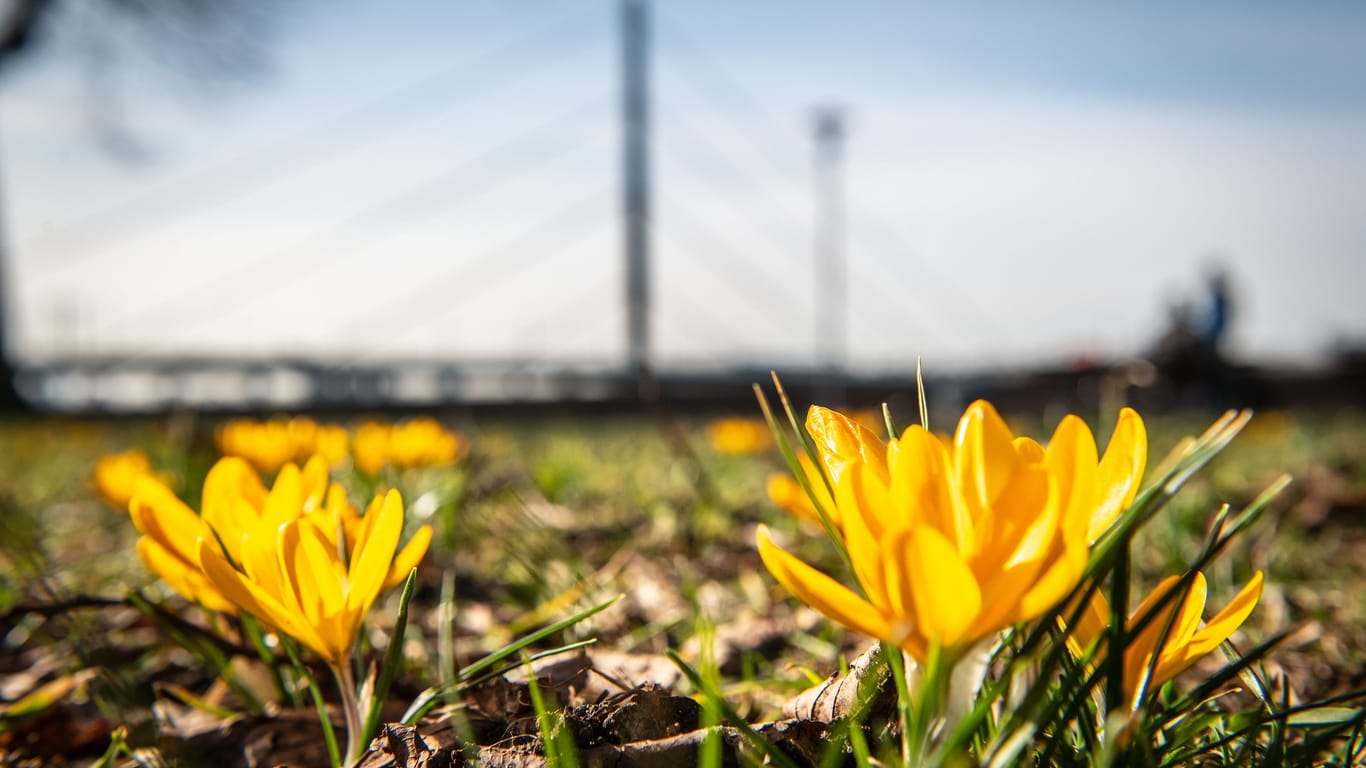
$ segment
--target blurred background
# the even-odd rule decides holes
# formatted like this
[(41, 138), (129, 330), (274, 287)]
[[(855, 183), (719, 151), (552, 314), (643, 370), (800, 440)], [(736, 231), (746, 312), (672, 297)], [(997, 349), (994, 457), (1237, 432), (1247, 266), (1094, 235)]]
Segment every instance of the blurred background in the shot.
[(268, 2), (264, 0), (7, 0), (0, 11), (0, 185), (4, 349), (22, 401), (49, 409), (151, 410), (185, 404), (228, 409), (477, 402), (749, 397), (748, 382), (772, 368), (835, 399), (905, 385), (921, 355), (932, 379), (1097, 399), (1116, 387), (1158, 391), (1165, 404), (1361, 401), (1366, 343), (1366, 46), (1366, 6), (1156, 2), (1122, 8), (1059, 0), (1020, 8), (971, 1), (938, 8), (891, 2), (597, 0), (593, 2)]

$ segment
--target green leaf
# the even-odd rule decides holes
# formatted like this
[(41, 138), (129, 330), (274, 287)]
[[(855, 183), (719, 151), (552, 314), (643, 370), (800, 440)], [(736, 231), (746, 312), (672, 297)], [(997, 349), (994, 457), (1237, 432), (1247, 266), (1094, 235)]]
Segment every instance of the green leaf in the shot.
[(399, 609), (395, 625), (375, 687), (372, 694), (365, 703), (366, 708), (359, 742), (367, 745), (377, 731), (382, 710), (397, 669), (402, 665), (404, 640), (408, 616), (408, 609), (415, 585), (417, 570), (415, 566), (408, 575), (401, 595)]
[(1307, 728), (1346, 725), (1366, 716), (1366, 709), (1327, 706), (1300, 712), (1289, 717), (1287, 724), (1293, 727), (1303, 727)]

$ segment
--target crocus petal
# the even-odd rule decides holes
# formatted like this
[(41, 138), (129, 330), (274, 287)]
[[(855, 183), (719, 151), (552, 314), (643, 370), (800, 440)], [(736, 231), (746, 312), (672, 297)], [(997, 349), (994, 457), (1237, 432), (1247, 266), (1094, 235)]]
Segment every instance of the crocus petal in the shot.
[(430, 525), (423, 525), (415, 531), (409, 541), (394, 558), (388, 574), (382, 587), (381, 592), (385, 591), (405, 582), (412, 569), (418, 565), (427, 552), (434, 531)]
[(359, 621), (346, 616), (345, 573), (336, 553), (315, 526), (301, 520), (285, 524), (281, 532), (293, 531), (297, 541), (291, 553), (282, 544), (281, 564), (290, 568), (290, 574), (298, 592), (300, 605), (323, 641), (336, 657), (343, 658), (348, 654), (356, 636), (353, 627), (358, 627)]
[(818, 451), (827, 464), (832, 457), (877, 462), (883, 461), (883, 441), (872, 432), (844, 414), (821, 406), (813, 406), (809, 409), (805, 424), (808, 432), (814, 440)]
[(143, 476), (136, 481), (134, 494), (129, 505), (130, 516), (138, 531), (151, 537), (182, 560), (192, 563), (196, 560), (197, 539), (204, 533), (203, 523), (197, 515), (179, 500), (171, 490), (159, 481), (149, 476)]
[(280, 470), (262, 507), (261, 518), (273, 526), (278, 526), (303, 514), (304, 507), (303, 479), (297, 465), (288, 462)]
[(1062, 524), (1069, 535), (1076, 533), (1085, 534), (1096, 511), (1096, 492), (1098, 454), (1095, 441), (1090, 429), (1080, 418), (1069, 414), (1061, 420), (1049, 442), (1045, 463), (1056, 481), (1062, 510)]
[(1100, 537), (1119, 514), (1131, 504), (1139, 489), (1147, 458), (1147, 434), (1141, 417), (1131, 409), (1125, 408), (1121, 410), (1114, 433), (1100, 462), (1096, 484), (1100, 494), (1089, 528), (1089, 537), (1093, 542)]
[(998, 496), (1018, 470), (1022, 462), (1014, 446), (1011, 432), (994, 408), (987, 402), (979, 400), (971, 404), (960, 420), (954, 439), (954, 463), (957, 474), (957, 486), (974, 522), (985, 516)]
[(880, 541), (881, 529), (874, 530), (871, 510), (860, 503), (855, 487), (856, 481), (850, 473), (841, 474), (836, 490), (837, 503), (843, 527), (843, 538), (856, 579), (871, 602), (882, 610), (888, 607)]
[(1264, 587), (1263, 574), (1259, 569), (1237, 595), (1202, 628), (1193, 634), (1188, 646), (1188, 651), (1197, 657), (1202, 656), (1212, 651), (1228, 638), (1248, 617), (1259, 601)]
[(930, 642), (937, 642), (944, 646), (954, 646), (970, 638), (965, 637), (981, 610), (982, 597), (978, 582), (953, 545), (938, 531), (925, 524), (913, 528), (907, 540), (904, 563), (912, 595), (913, 613), (919, 635)]
[(229, 535), (229, 530), (222, 521), (233, 516), (235, 506), (244, 500), (250, 508), (259, 510), (268, 493), (254, 468), (242, 458), (231, 456), (220, 459), (209, 471), (205, 478), (201, 499), (201, 509), (205, 521), (214, 526), (225, 537)]
[(366, 517), (374, 515), (376, 519), (364, 521), (368, 530), (358, 545), (351, 562), (348, 576), (349, 592), (346, 605), (349, 613), (363, 615), (377, 597), (389, 571), (403, 526), (404, 509), (399, 493), (391, 488), (385, 496), (382, 504), (377, 510), (372, 506)]
[(306, 462), (301, 472), (301, 489), (304, 502), (304, 511), (309, 511), (318, 507), (321, 503), (329, 488), (328, 467), (328, 460), (322, 454), (314, 454)]
[(264, 591), (261, 587), (232, 568), (216, 550), (201, 540), (199, 548), (199, 560), (202, 571), (217, 590), (240, 608), (302, 643), (321, 656), (331, 665), (339, 661), (317, 633), (296, 613), (287, 608), (274, 596)]
[(1013, 443), (1017, 454), (1025, 463), (1041, 463), (1045, 460), (1046, 453), (1045, 449), (1034, 439), (1024, 436), (1018, 436), (1014, 438)]
[(258, 521), (240, 537), (237, 547), (237, 564), (247, 577), (259, 585), (268, 593), (279, 597), (287, 604), (292, 604), (295, 598), (289, 585), (282, 582), (278, 554), (279, 526), (273, 526), (264, 521)]
[(142, 536), (137, 543), (137, 552), (148, 570), (171, 586), (177, 593), (209, 610), (231, 613), (236, 613), (236, 607), (219, 593), (207, 580), (200, 571), (197, 563), (188, 563), (150, 537)]
[(1193, 634), (1183, 647), (1175, 648), (1172, 654), (1163, 654), (1162, 662), (1155, 671), (1153, 685), (1159, 685), (1175, 677), (1212, 651), (1225, 640), (1247, 619), (1259, 600), (1263, 586), (1263, 574), (1259, 570), (1253, 577), (1224, 609), (1219, 612), (1202, 628)]
[[(1080, 658), (1091, 645), (1101, 638), (1108, 627), (1111, 617), (1110, 606), (1101, 589), (1097, 588), (1091, 593), (1091, 598), (1073, 626), (1067, 628), (1067, 643), (1074, 655)], [(1074, 600), (1060, 614), (1060, 623), (1073, 614), (1076, 604)]]
[(1041, 559), (1053, 550), (1058, 534), (1058, 513), (1049, 473), (1040, 465), (1026, 465), (1011, 478), (994, 505), (974, 522), (976, 545), (970, 555), (970, 564), (980, 583), (990, 581), (995, 573), (1022, 562)]
[(774, 578), (793, 595), (824, 615), (850, 629), (878, 639), (891, 639), (891, 628), (887, 621), (871, 604), (839, 583), (774, 544), (767, 528), (760, 525), (757, 534), (758, 549), (762, 560)]
[(1041, 559), (1017, 563), (992, 573), (987, 581), (979, 581), (982, 598), (982, 608), (969, 634), (976, 637), (982, 637), (1019, 622), (1022, 598), (1033, 588), (1044, 563)]
[(907, 520), (913, 515), (918, 522), (930, 525), (946, 536), (960, 552), (973, 548), (973, 523), (950, 498), (948, 472), (949, 457), (941, 441), (918, 425), (905, 429), (901, 437), (888, 443), (887, 456), (889, 479), (889, 505)]
[[(1154, 653), (1159, 652), (1157, 645), (1165, 628), (1170, 620), (1172, 629), (1162, 650), (1164, 654), (1171, 654), (1174, 647), (1171, 636), (1177, 628), (1190, 625), (1193, 620), (1197, 625), (1205, 604), (1206, 594), (1204, 576), (1198, 572), (1185, 594), (1168, 602), (1160, 611), (1154, 612), (1157, 603), (1172, 590), (1177, 588), (1181, 577), (1173, 576), (1164, 579), (1144, 600), (1134, 612), (1128, 624), (1134, 627), (1152, 613), (1142, 629), (1135, 632), (1129, 628), (1128, 645), (1125, 655), (1125, 684), (1135, 687)], [(1176, 612), (1175, 619), (1170, 618)]]
[(1054, 606), (1068, 594), (1079, 583), (1084, 573), (1090, 550), (1080, 538), (1062, 539), (1062, 551), (1035, 578), (1034, 582), (1022, 595), (1018, 604), (1018, 610), (1011, 623), (1017, 623), (1035, 618)]

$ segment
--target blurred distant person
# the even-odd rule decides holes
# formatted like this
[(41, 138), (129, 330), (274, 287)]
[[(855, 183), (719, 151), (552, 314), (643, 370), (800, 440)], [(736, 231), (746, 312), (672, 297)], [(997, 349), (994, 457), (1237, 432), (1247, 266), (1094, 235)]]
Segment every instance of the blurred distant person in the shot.
[(1231, 315), (1230, 281), (1227, 270), (1222, 266), (1216, 266), (1207, 273), (1206, 286), (1208, 292), (1209, 304), (1200, 340), (1215, 355), (1221, 358), (1221, 342), (1227, 331)]
[(1234, 313), (1229, 271), (1219, 264), (1206, 271), (1207, 303), (1198, 315), (1190, 302), (1181, 301), (1170, 303), (1167, 327), (1147, 355), (1171, 391), (1171, 404), (1181, 407), (1221, 408), (1257, 404), (1264, 396), (1255, 372), (1235, 366), (1228, 360), (1224, 346)]

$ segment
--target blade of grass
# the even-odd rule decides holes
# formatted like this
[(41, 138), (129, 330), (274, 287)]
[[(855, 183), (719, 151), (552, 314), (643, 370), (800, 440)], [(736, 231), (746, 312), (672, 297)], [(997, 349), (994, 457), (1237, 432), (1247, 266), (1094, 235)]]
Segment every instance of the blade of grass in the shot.
[(362, 719), (363, 724), (360, 739), (360, 744), (368, 744), (378, 728), (382, 710), (396, 672), (403, 662), (403, 648), (408, 616), (409, 604), (415, 588), (417, 569), (412, 568), (406, 580), (400, 599), (398, 614), (376, 685), (367, 701)]
[(686, 662), (672, 649), (666, 649), (666, 654), (679, 668), (703, 697), (712, 699), (729, 724), (737, 729), (753, 747), (764, 754), (772, 764), (784, 768), (797, 768), (790, 758), (764, 737), (757, 732), (726, 703), (719, 693), (706, 682), (697, 671)]
[(333, 766), (338, 768), (342, 765), (340, 751), (323, 695), (314, 677), (301, 661), (293, 642), (290, 638), (282, 634), (279, 638), (282, 646), (285, 650), (297, 674), (306, 682), (322, 726), (330, 760)]
[(483, 672), (494, 665), (518, 653), (523, 649), (549, 636), (559, 632), (584, 620), (606, 609), (621, 599), (624, 595), (617, 595), (603, 602), (521, 638), (485, 656), (462, 669), (458, 679), (463, 682)]

